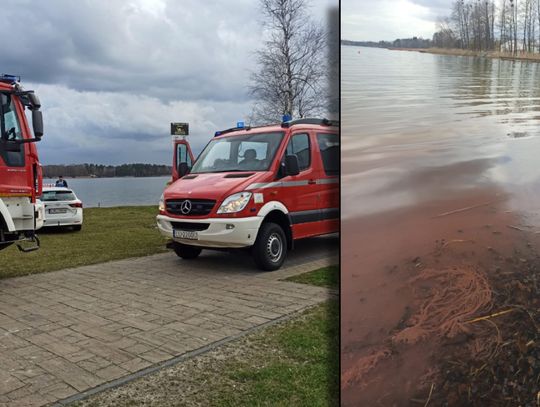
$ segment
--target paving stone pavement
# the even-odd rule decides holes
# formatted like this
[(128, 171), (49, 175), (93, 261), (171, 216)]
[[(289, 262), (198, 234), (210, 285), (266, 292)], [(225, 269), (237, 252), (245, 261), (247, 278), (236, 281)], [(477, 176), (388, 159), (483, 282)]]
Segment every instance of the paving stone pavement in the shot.
[(55, 402), (178, 356), (321, 302), (332, 294), (327, 289), (279, 280), (337, 262), (338, 238), (331, 236), (300, 241), (296, 250), (289, 253), (289, 257), (281, 270), (269, 273), (258, 272), (247, 255), (205, 251), (196, 261), (184, 261), (169, 253), (10, 279), (0, 280), (0, 406), (40, 406)]

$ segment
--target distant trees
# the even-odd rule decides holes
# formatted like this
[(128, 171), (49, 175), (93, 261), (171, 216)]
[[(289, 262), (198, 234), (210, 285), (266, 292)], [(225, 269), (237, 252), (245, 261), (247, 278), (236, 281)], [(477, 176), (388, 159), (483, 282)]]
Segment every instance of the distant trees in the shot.
[(135, 164), (124, 164), (117, 166), (108, 165), (90, 164), (84, 164), (58, 165), (47, 165), (43, 167), (43, 173), (45, 178), (55, 178), (61, 175), (67, 177), (121, 177), (130, 176), (137, 177), (160, 176), (166, 176), (171, 174), (172, 168), (166, 165), (146, 164), (137, 163)]
[(427, 48), (431, 46), (431, 42), (429, 39), (425, 39), (417, 37), (412, 37), (414, 38), (398, 39), (394, 40), (392, 44), (393, 47), (398, 48), (411, 48), (415, 49), (420, 48)]
[(450, 18), (446, 17), (447, 18), (439, 18), (436, 24), (437, 32), (433, 35), (433, 39), (432, 43), (434, 47), (443, 48), (454, 48), (459, 46), (459, 41), (451, 27), (451, 22)]
[(369, 41), (361, 41), (341, 40), (341, 44), (343, 45), (362, 46), (366, 47), (387, 48), (415, 48), (421, 49), (428, 48), (432, 46), (432, 41), (428, 39), (424, 39), (420, 37), (412, 37), (414, 38), (397, 39), (391, 42), (389, 41), (381, 41), (377, 42)]
[(459, 48), (478, 51), (489, 51), (496, 50), (510, 52), (516, 54), (520, 51), (535, 52), (540, 51), (540, 0), (454, 0), (451, 15), (446, 19), (441, 19), (437, 26), (437, 31), (434, 35), (433, 42), (435, 46), (446, 48)]
[(494, 0), (457, 0), (453, 3), (451, 16), (446, 20), (448, 24), (445, 24), (434, 36), (447, 38), (450, 31), (454, 40), (453, 42), (446, 41), (443, 46), (449, 48), (456, 46), (463, 49), (478, 50), (491, 50), (495, 49), (496, 43), (495, 30), (496, 6)]

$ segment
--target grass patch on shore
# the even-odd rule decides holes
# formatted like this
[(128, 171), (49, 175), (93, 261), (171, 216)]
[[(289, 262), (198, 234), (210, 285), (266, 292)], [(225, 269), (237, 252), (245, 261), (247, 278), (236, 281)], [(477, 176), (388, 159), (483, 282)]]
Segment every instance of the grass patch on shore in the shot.
[(12, 277), (36, 273), (47, 272), (73, 267), (100, 263), (113, 260), (150, 255), (166, 251), (165, 246), (165, 240), (157, 229), (155, 218), (157, 211), (157, 206), (139, 206), (135, 207), (95, 208), (84, 209), (84, 219), (82, 231), (76, 232), (69, 228), (57, 229), (41, 229), (38, 233), (41, 243), (41, 247), (38, 251), (29, 253), (22, 253), (13, 245), (4, 250), (0, 251), (0, 278)]
[(75, 405), (87, 407), (124, 407), (137, 405), (154, 406), (212, 406), (221, 407), (244, 406), (339, 406), (339, 304), (336, 298), (309, 309), (294, 319), (269, 327), (206, 353), (119, 387), (97, 395)]
[(326, 267), (320, 269), (287, 278), (284, 280), (294, 282), (319, 286), (335, 289), (339, 289), (339, 266), (335, 265), (330, 266)]

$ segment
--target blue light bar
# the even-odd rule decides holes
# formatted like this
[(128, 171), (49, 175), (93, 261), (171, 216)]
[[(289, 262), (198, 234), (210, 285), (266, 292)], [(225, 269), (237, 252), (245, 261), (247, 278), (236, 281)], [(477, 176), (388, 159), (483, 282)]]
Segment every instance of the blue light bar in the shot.
[(235, 126), (239, 129), (241, 129), (245, 128), (245, 123), (242, 121), (238, 121), (237, 124), (237, 126)]
[(287, 122), (292, 120), (292, 116), (290, 114), (286, 114), (282, 116), (282, 122)]
[(20, 76), (7, 74), (0, 74), (0, 81), (4, 82), (13, 83), (20, 82)]

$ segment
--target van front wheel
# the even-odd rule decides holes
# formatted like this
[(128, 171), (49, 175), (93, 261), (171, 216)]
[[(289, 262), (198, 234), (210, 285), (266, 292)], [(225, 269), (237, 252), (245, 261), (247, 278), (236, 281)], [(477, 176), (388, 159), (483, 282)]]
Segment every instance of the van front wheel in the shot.
[(187, 245), (177, 242), (173, 242), (173, 249), (176, 254), (180, 257), (184, 259), (194, 259), (198, 257), (202, 251), (202, 249), (198, 247), (189, 245)]
[(265, 271), (271, 271), (279, 269), (283, 263), (285, 259), (287, 251), (287, 243), (285, 234), (282, 228), (277, 224), (270, 222), (262, 224), (253, 248), (253, 255), (256, 265), (261, 269)]

